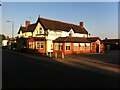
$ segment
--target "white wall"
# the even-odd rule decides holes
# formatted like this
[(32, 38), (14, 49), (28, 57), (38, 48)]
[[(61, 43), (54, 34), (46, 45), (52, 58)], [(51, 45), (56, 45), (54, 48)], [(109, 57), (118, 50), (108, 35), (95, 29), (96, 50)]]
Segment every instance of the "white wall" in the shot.
[(32, 32), (26, 32), (24, 33), (23, 34), (24, 39), (25, 38), (32, 37)]
[[(52, 30), (48, 29), (48, 36), (46, 36), (47, 42), (47, 51), (49, 52), (53, 52), (53, 50), (51, 50), (51, 44), (53, 44), (53, 42), (52, 41), (59, 37), (65, 37), (70, 35), (70, 32), (72, 36), (75, 37), (87, 37), (87, 34), (74, 33), (74, 30), (72, 29), (71, 28), (69, 32), (58, 30)], [(23, 36), (25, 38), (32, 36), (35, 37), (44, 37), (44, 35), (37, 35), (38, 33), (38, 31), (41, 27), (42, 29), (42, 34), (44, 34), (44, 30), (45, 31), (41, 24), (39, 22), (38, 24), (32, 34), (32, 32), (26, 32), (24, 33), (20, 32), (19, 37)]]
[(33, 33), (33, 37), (42, 37), (44, 35), (37, 35), (40, 28), (42, 28), (42, 33), (40, 34), (44, 34), (44, 29), (40, 23), (38, 23)]
[[(47, 52), (53, 52), (53, 49), (52, 51), (53, 45), (53, 44), (52, 40), (47, 40)], [(52, 47), (51, 46), (52, 44)]]
[(7, 46), (8, 40), (2, 40), (2, 46)]

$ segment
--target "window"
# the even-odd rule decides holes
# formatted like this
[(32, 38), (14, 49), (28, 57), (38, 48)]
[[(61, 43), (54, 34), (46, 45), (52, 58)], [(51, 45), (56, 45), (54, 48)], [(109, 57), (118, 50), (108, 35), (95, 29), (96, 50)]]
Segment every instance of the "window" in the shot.
[(29, 49), (34, 49), (34, 42), (29, 42)]
[(91, 49), (94, 50), (94, 43), (91, 44)]
[(78, 43), (74, 43), (74, 51), (77, 51), (78, 49)]
[(33, 48), (32, 47), (32, 42), (29, 42), (29, 49)]
[(40, 49), (40, 42), (36, 42), (36, 49)]
[(57, 49), (58, 51), (59, 44), (60, 43), (55, 43), (54, 45), (56, 46), (54, 47), (56, 51)]
[(62, 45), (64, 44), (60, 43), (59, 44), (59, 50), (63, 50), (63, 49)]
[(72, 28), (69, 33), (69, 36), (73, 36), (74, 34), (74, 32)]
[(86, 43), (86, 50), (90, 50), (90, 43)]
[(84, 45), (86, 44), (84, 43), (80, 43), (80, 50), (84, 50), (85, 49)]
[(42, 28), (39, 29), (39, 34), (42, 34)]
[(44, 47), (44, 42), (36, 42), (36, 49), (43, 49)]
[(42, 28), (40, 27), (38, 31), (37, 29), (37, 34), (42, 34)]
[(51, 44), (51, 50), (53, 50), (53, 44)]
[(63, 46), (62, 45), (64, 44), (60, 43), (55, 43), (54, 45), (56, 46), (54, 47), (56, 51), (57, 50), (63, 50)]
[(70, 50), (70, 43), (66, 43), (66, 50)]
[(44, 47), (44, 42), (41, 42), (40, 45), (40, 49), (43, 49)]

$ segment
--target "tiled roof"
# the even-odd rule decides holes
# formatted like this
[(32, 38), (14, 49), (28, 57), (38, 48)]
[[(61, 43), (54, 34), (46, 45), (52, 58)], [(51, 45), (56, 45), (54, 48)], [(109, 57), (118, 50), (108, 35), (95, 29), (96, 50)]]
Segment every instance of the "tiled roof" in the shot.
[(66, 42), (79, 43), (90, 43), (90, 41), (86, 38), (74, 37), (59, 37), (56, 39), (52, 41), (55, 43), (62, 43)]
[(19, 35), (20, 33), (20, 29), (23, 33), (25, 31), (26, 27), (21, 26), (18, 32)]
[(98, 37), (88, 37), (87, 39), (92, 42), (96, 42), (94, 41), (100, 40), (100, 41), (102, 40)]
[(31, 24), (27, 26), (25, 31), (23, 32), (33, 32), (34, 28), (35, 30), (36, 24), (36, 23), (32, 24)]
[(52, 30), (56, 30), (67, 31), (67, 32), (70, 31), (71, 27), (73, 29), (75, 33), (77, 33), (88, 34), (87, 30), (83, 27), (82, 27), (79, 25), (72, 24), (59, 21), (53, 20), (42, 18), (38, 18), (37, 22), (33, 24), (28, 25), (25, 29), (25, 26), (23, 30), (21, 26), (18, 33), (19, 35), (21, 29), (23, 32), (33, 32), (38, 22), (40, 22), (46, 31), (48, 29)]
[(117, 43), (119, 43), (120, 45), (120, 39), (104, 39), (103, 42), (104, 44), (107, 43), (105, 44), (110, 43), (108, 44), (112, 43), (110, 44), (114, 43), (112, 44)]
[(70, 31), (71, 27), (73, 29), (75, 33), (80, 33), (87, 34), (88, 33), (84, 27), (82, 27), (79, 25), (72, 24), (59, 21), (53, 20), (42, 18), (38, 18), (38, 22), (41, 22), (44, 27), (46, 30), (49, 29), (53, 30), (57, 30), (68, 31), (66, 32)]

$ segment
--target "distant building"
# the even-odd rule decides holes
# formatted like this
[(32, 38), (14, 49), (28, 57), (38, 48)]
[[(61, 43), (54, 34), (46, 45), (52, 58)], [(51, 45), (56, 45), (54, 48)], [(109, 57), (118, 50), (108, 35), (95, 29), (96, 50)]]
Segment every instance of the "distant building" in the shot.
[(103, 42), (104, 45), (107, 50), (116, 50), (116, 49), (120, 50), (120, 39), (104, 39)]
[(8, 46), (8, 40), (2, 40), (2, 46)]

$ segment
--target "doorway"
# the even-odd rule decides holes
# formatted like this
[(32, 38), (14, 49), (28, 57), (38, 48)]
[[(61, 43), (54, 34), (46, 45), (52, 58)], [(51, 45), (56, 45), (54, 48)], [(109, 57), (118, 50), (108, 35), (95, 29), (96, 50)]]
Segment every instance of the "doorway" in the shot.
[(99, 53), (99, 44), (96, 44), (96, 52)]

